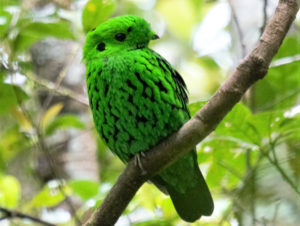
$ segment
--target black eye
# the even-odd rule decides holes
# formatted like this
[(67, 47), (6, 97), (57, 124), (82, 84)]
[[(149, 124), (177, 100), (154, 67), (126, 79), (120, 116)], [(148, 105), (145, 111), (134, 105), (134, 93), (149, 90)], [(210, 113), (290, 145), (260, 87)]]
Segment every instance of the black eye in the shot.
[(127, 31), (128, 33), (132, 31), (132, 27), (128, 27)]
[(118, 41), (122, 42), (126, 39), (126, 35), (123, 33), (118, 33), (115, 35), (115, 39)]
[(97, 46), (97, 50), (100, 51), (104, 51), (105, 49), (105, 43), (103, 42), (99, 43)]

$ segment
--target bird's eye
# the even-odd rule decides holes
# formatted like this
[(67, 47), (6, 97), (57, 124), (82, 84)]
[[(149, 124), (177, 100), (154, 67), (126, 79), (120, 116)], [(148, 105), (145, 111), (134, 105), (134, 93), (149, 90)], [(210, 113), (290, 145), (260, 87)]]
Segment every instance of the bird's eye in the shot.
[(132, 31), (132, 27), (128, 27), (127, 31), (128, 33)]
[(115, 39), (118, 41), (122, 42), (126, 39), (126, 35), (123, 33), (118, 33), (115, 35)]
[(100, 51), (104, 51), (105, 49), (105, 43), (103, 42), (99, 43), (97, 46), (97, 50)]

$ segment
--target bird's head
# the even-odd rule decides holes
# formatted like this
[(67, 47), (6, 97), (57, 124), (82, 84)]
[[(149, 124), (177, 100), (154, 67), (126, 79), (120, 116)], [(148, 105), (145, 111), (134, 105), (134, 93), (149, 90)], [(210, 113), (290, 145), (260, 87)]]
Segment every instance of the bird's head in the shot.
[(86, 41), (84, 47), (84, 59), (89, 59), (101, 57), (106, 56), (113, 54), (118, 54), (121, 50), (129, 51), (143, 48), (148, 46), (149, 41), (159, 38), (151, 28), (148, 22), (141, 18), (136, 16), (128, 15), (113, 18), (101, 24), (95, 29), (89, 32), (86, 37)]

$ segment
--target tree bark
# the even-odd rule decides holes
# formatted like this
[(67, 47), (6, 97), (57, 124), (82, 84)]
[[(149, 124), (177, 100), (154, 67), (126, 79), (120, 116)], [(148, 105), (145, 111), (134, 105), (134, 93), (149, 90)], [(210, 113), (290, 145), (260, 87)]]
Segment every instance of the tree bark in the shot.
[(216, 128), (217, 126), (226, 115), (241, 98), (249, 87), (266, 75), (272, 59), (277, 52), (293, 21), (299, 9), (299, 0), (280, 0), (272, 19), (267, 25), (257, 45), (252, 51), (238, 66), (229, 78), (219, 89), (204, 107), (200, 110), (186, 123), (176, 132), (145, 153), (141, 159), (141, 163), (146, 173), (141, 170), (135, 163), (134, 160), (130, 161), (127, 166), (98, 209), (93, 214), (84, 226), (105, 226), (114, 225), (128, 204), (142, 184), (162, 170), (186, 154)]

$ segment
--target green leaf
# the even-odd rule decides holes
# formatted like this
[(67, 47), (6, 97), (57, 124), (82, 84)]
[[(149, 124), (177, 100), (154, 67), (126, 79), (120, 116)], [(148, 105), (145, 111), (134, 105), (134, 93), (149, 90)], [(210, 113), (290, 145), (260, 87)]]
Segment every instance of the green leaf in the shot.
[(5, 11), (0, 8), (0, 39), (2, 39), (6, 34), (6, 32), (9, 27), (12, 17), (12, 15), (6, 11)]
[(87, 200), (93, 197), (98, 194), (99, 187), (99, 183), (94, 181), (84, 180), (72, 180), (74, 181), (70, 181), (69, 184), (73, 192), (79, 196), (84, 200)]
[(82, 17), (82, 22), (84, 31), (87, 32), (95, 28), (101, 23), (108, 19), (114, 12), (116, 7), (116, 3), (115, 0), (91, 0), (86, 3), (86, 4), (83, 10)]
[(50, 107), (44, 115), (43, 114), (41, 125), (43, 130), (45, 130), (51, 122), (59, 113), (62, 109), (63, 108), (63, 104), (62, 103), (58, 103)]
[(204, 156), (209, 156), (209, 167), (206, 178), (208, 184), (213, 188), (218, 190), (222, 187), (227, 187), (227, 188), (236, 186), (239, 181), (241, 176), (244, 175), (245, 167), (245, 163), (244, 158), (246, 150), (240, 146), (237, 142), (222, 138), (222, 137), (217, 136), (203, 142), (198, 152), (199, 160)]
[(0, 8), (1, 7), (2, 8), (3, 6), (3, 8), (8, 6), (19, 5), (20, 5), (20, 0), (1, 0)]
[(80, 129), (84, 129), (84, 123), (80, 121), (80, 120), (77, 116), (68, 114), (64, 114), (66, 115), (61, 115), (56, 117), (55, 119), (51, 121), (47, 127), (46, 126), (45, 133), (46, 135), (50, 135), (54, 133), (56, 130), (60, 129), (75, 128)]
[(298, 35), (288, 35), (284, 40), (278, 52), (274, 58), (274, 60), (279, 59), (285, 57), (292, 56), (300, 53), (300, 36)]
[(7, 84), (0, 82), (0, 115), (3, 114), (9, 113), (12, 108), (19, 105), (21, 102), (29, 98), (28, 97), (27, 95), (19, 86), (8, 84)]
[[(254, 88), (254, 94), (256, 109), (262, 111), (262, 110), (283, 109), (288, 108), (296, 104), (298, 99), (298, 96), (300, 92), (300, 73), (299, 60), (291, 63), (280, 66), (274, 67), (269, 69), (268, 75), (262, 80), (258, 81)], [(293, 56), (300, 53), (300, 37), (295, 37), (291, 36), (286, 38), (279, 50), (278, 54), (274, 57), (276, 59), (284, 57)]]
[(137, 223), (134, 223), (131, 225), (136, 226), (168, 226), (173, 225), (174, 221), (173, 220), (161, 219), (162, 220), (158, 219), (153, 219), (155, 220), (149, 220)]
[(1, 167), (3, 168), (7, 167), (10, 160), (14, 159), (20, 152), (26, 150), (26, 148), (30, 145), (29, 143), (29, 139), (25, 134), (21, 133), (20, 132), (20, 128), (16, 125), (13, 126), (6, 129), (2, 127), (0, 131), (0, 168), (2, 164), (5, 164)]
[(62, 39), (74, 39), (74, 35), (70, 28), (70, 24), (66, 21), (59, 21), (61, 22), (53, 23), (49, 23), (35, 22), (22, 26), (17, 36), (13, 42), (13, 49), (16, 51), (21, 51), (25, 50), (31, 46), (34, 43), (47, 37), (54, 37)]
[(216, 130), (215, 133), (222, 136), (228, 136), (236, 138), (245, 142), (251, 143), (254, 144), (260, 144), (261, 140), (261, 135), (260, 135), (255, 127), (255, 123), (253, 123), (251, 119), (252, 115), (250, 111), (247, 107), (240, 103), (234, 107), (231, 111), (223, 120), (219, 125)]
[(46, 185), (27, 205), (27, 207), (31, 208), (34, 207), (51, 207), (55, 206), (65, 199), (65, 194), (68, 195), (71, 193), (71, 189), (69, 187), (65, 186), (62, 187), (64, 193), (62, 193), (58, 186), (53, 187), (51, 186)]
[(9, 208), (13, 208), (17, 207), (21, 194), (21, 187), (19, 182), (15, 177), (7, 175), (2, 175), (4, 176), (0, 176), (0, 206), (6, 207)]

